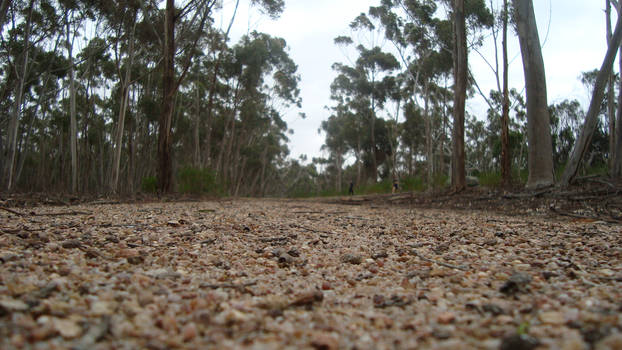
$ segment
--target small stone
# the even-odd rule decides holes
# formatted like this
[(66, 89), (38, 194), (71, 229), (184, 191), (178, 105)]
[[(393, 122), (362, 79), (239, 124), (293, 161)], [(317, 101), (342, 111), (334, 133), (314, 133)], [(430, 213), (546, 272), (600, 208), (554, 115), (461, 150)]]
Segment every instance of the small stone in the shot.
[(76, 322), (72, 320), (55, 318), (52, 321), (54, 329), (59, 332), (62, 337), (68, 339), (72, 339), (77, 337), (82, 334), (82, 329)]
[(505, 311), (499, 306), (495, 304), (484, 304), (482, 307), (483, 311), (486, 312), (490, 312), (492, 315), (497, 316), (505, 313)]
[(293, 248), (291, 249), (287, 252), (290, 256), (295, 257), (300, 257), (300, 253), (297, 249)]
[(553, 311), (549, 311), (545, 312), (541, 312), (539, 316), (540, 320), (544, 323), (546, 324), (561, 325), (565, 323), (565, 319), (563, 314), (559, 312)]
[(620, 333), (613, 333), (600, 341), (595, 345), (594, 349), (597, 350), (617, 350), (622, 349), (622, 334)]
[(598, 273), (602, 275), (603, 276), (607, 277), (611, 277), (615, 275), (615, 272), (609, 269), (605, 269), (607, 268), (598, 270)]
[(184, 342), (186, 342), (190, 341), (195, 338), (198, 334), (198, 330), (197, 329), (196, 324), (191, 322), (185, 325), (182, 330), (182, 338)]
[(329, 334), (323, 333), (318, 334), (314, 335), (311, 342), (311, 346), (315, 349), (322, 350), (335, 350), (339, 348), (339, 343), (336, 338)]
[(173, 221), (169, 221), (168, 220), (167, 225), (173, 227), (177, 227), (181, 226), (181, 225), (180, 221), (176, 221), (172, 220)]
[(588, 345), (583, 341), (580, 335), (577, 331), (574, 331), (563, 335), (563, 342), (561, 345), (561, 350), (584, 350), (588, 349)]
[(361, 256), (360, 255), (350, 254), (346, 254), (341, 257), (341, 261), (344, 263), (348, 263), (357, 265), (362, 263), (363, 260)]
[(447, 324), (452, 323), (455, 319), (456, 317), (454, 313), (450, 312), (444, 312), (440, 314), (439, 314), (437, 318), (438, 323), (443, 324)]
[(530, 336), (526, 334), (515, 334), (506, 337), (503, 339), (499, 348), (501, 350), (531, 350), (536, 348), (541, 343), (537, 339)]
[[(29, 309), (29, 306), (24, 302), (20, 300), (14, 299), (1, 299), (0, 302), (0, 310), (4, 309), (5, 310), (9, 312), (21, 312), (25, 311)], [(0, 315), (4, 312), (0, 311)]]
[(323, 293), (320, 291), (310, 291), (312, 292), (307, 292), (302, 294), (295, 299), (290, 305), (295, 306), (310, 306), (314, 303), (317, 302), (321, 302), (323, 299)]
[(388, 257), (388, 253), (385, 251), (379, 251), (375, 253), (374, 252), (371, 257), (376, 260), (377, 259), (386, 258)]
[(104, 315), (109, 315), (113, 313), (112, 307), (109, 302), (103, 301), (95, 301), (91, 306), (91, 312), (95, 315), (99, 316)]
[(133, 256), (127, 258), (128, 263), (135, 265), (140, 264), (144, 262), (144, 258), (141, 256)]
[(68, 249), (80, 248), (82, 245), (80, 241), (76, 239), (70, 239), (62, 242), (61, 245), (63, 248)]
[(289, 266), (295, 262), (295, 258), (289, 254), (288, 253), (284, 253), (278, 257), (278, 260), (277, 260), (280, 267), (285, 267)]
[(500, 292), (508, 295), (512, 295), (519, 292), (523, 292), (526, 290), (526, 286), (531, 282), (531, 276), (523, 273), (515, 273), (510, 276), (506, 282), (500, 287)]

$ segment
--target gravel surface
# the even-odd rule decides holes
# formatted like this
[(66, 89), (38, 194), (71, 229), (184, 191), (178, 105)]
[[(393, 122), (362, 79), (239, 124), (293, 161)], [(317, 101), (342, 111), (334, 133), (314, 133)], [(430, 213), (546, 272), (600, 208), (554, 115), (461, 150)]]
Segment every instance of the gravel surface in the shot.
[(259, 349), (622, 349), (622, 226), (601, 221), (533, 216), (507, 216), (487, 211), (424, 209), (385, 205), (339, 205), (310, 201), (241, 199), (222, 201), (19, 208), (0, 211), (0, 349), (168, 349), (172, 348)]

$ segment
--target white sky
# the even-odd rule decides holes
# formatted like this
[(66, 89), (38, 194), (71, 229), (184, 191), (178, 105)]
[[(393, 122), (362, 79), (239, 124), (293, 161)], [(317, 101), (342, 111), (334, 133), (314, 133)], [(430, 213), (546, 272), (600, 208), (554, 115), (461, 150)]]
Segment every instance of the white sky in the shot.
[[(276, 22), (249, 10), (247, 3), (241, 5), (232, 33), (234, 41), (250, 29), (271, 34), (285, 39), (290, 49), (289, 53), (298, 66), (301, 77), (300, 88), (303, 101), (302, 110), (293, 109), (286, 111), (285, 120), (294, 132), (290, 137), (289, 148), (293, 159), (304, 153), (310, 159), (322, 155), (320, 149), (325, 137), (317, 133), (320, 123), (331, 115), (324, 107), (332, 104), (330, 98), (330, 85), (337, 74), (330, 68), (334, 62), (348, 62), (343, 50), (332, 43), (334, 38), (341, 35), (350, 35), (349, 23), (362, 12), (366, 12), (370, 6), (377, 6), (381, 0), (286, 0), (286, 9)], [(549, 105), (567, 99), (579, 99), (586, 107), (589, 102), (588, 90), (578, 81), (581, 72), (599, 68), (606, 51), (604, 1), (587, 0), (533, 0), (535, 9), (541, 41), (545, 41), (543, 49), (547, 78)], [(517, 39), (512, 29), (509, 34), (510, 48), (510, 87), (522, 90), (524, 85), (520, 53)], [(469, 63), (480, 86), (485, 93), (496, 87), (493, 73), (477, 53), (470, 52)], [(467, 110), (476, 116), (485, 117), (486, 105), (480, 98), (474, 98), (467, 101)], [(233, 6), (232, 0), (226, 0), (221, 18), (224, 27), (228, 23), (230, 11)], [(491, 44), (479, 50), (492, 62), (494, 55)], [(298, 116), (303, 111), (308, 117), (303, 120)]]

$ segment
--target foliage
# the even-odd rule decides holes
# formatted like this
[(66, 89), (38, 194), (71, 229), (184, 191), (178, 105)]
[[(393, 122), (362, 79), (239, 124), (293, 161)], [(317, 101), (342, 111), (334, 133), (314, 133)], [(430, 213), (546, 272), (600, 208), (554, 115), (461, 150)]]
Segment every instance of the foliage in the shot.
[(183, 193), (200, 194), (214, 194), (218, 192), (218, 189), (215, 174), (209, 169), (197, 169), (190, 166), (186, 166), (178, 171), (178, 180), (179, 192)]
[(157, 178), (154, 176), (147, 176), (142, 179), (141, 186), (141, 191), (145, 193), (149, 193), (154, 194), (157, 192)]

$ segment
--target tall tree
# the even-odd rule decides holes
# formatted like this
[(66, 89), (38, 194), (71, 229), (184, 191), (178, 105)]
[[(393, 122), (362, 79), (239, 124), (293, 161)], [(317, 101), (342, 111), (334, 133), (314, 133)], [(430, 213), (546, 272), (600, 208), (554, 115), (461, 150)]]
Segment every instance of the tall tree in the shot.
[(1, 32), (7, 19), (8, 9), (11, 4), (11, 0), (2, 0), (2, 2), (0, 2), (0, 32)]
[(502, 185), (505, 187), (509, 186), (511, 178), (511, 160), (509, 136), (509, 115), (510, 109), (509, 86), (508, 88), (509, 80), (508, 41), (507, 35), (508, 33), (508, 0), (503, 0), (502, 19), (502, 45), (503, 67), (503, 97), (501, 123), (501, 163)]
[[(612, 172), (612, 176), (617, 179), (622, 180), (622, 76), (619, 81), (619, 85), (618, 106), (616, 116), (615, 141), (615, 148), (613, 166)], [(617, 1), (611, 0), (616, 7), (618, 17), (622, 16), (622, 1)], [(622, 72), (622, 46), (620, 46), (619, 61), (619, 71)]]
[[(172, 191), (173, 181), (172, 146), (172, 122), (175, 109), (175, 99), (180, 86), (184, 80), (194, 58), (196, 54), (195, 49), (200, 39), (204, 34), (204, 28), (211, 15), (212, 10), (219, 2), (215, 0), (189, 0), (182, 9), (176, 9), (174, 0), (167, 0), (164, 19), (164, 33), (163, 52), (162, 107), (159, 120), (158, 135), (158, 188), (160, 192), (166, 193)], [(185, 48), (185, 56), (180, 68), (180, 74), (176, 77), (176, 53), (177, 49), (175, 37), (176, 25), (183, 22), (186, 17), (191, 17), (190, 23), (186, 23), (188, 28), (193, 28), (193, 38)], [(250, 4), (259, 4), (267, 14), (274, 18), (284, 10), (284, 0), (252, 0)]]
[[(614, 88), (615, 82), (615, 74), (612, 72), (609, 77), (607, 89), (607, 113), (609, 124), (609, 156), (608, 163), (610, 171), (612, 174), (614, 164), (615, 154), (617, 151), (615, 148), (616, 111), (615, 100), (615, 92)], [(612, 34), (611, 15), (612, 12), (610, 0), (605, 0), (606, 4), (606, 37), (607, 45), (611, 45)]]
[(610, 77), (616, 55), (622, 41), (622, 16), (619, 15), (617, 23), (606, 54), (597, 76), (589, 108), (579, 137), (574, 147), (566, 167), (562, 175), (561, 184), (566, 187), (574, 180), (580, 164), (591, 142), (595, 130), (598, 123), (598, 115), (601, 109), (601, 104), (604, 98), (605, 88)]
[(553, 162), (552, 155), (552, 144), (550, 128), (550, 121), (547, 100), (546, 78), (541, 48), (532, 0), (514, 0), (514, 12), (523, 63), (526, 88), (527, 110), (527, 131), (529, 147), (528, 167), (529, 173), (526, 188), (531, 189), (550, 186), (554, 184)]
[(28, 14), (26, 20), (23, 40), (24, 40), (21, 65), (14, 65), (15, 74), (18, 78), (18, 82), (15, 86), (15, 97), (13, 110), (10, 117), (8, 134), (9, 150), (9, 154), (7, 168), (7, 189), (11, 191), (14, 184), (15, 168), (17, 157), (17, 144), (19, 128), (19, 124), (23, 106), (24, 91), (29, 67), (29, 56), (31, 48), (31, 34), (33, 23), (34, 0), (30, 0), (26, 10)]
[(464, 190), (466, 186), (464, 135), (466, 95), (467, 85), (468, 62), (467, 53), (466, 27), (465, 4), (465, 0), (453, 0), (453, 9), (454, 41), (453, 51), (454, 59), (454, 113), (452, 159), (452, 174), (451, 178), (453, 191), (458, 192)]

